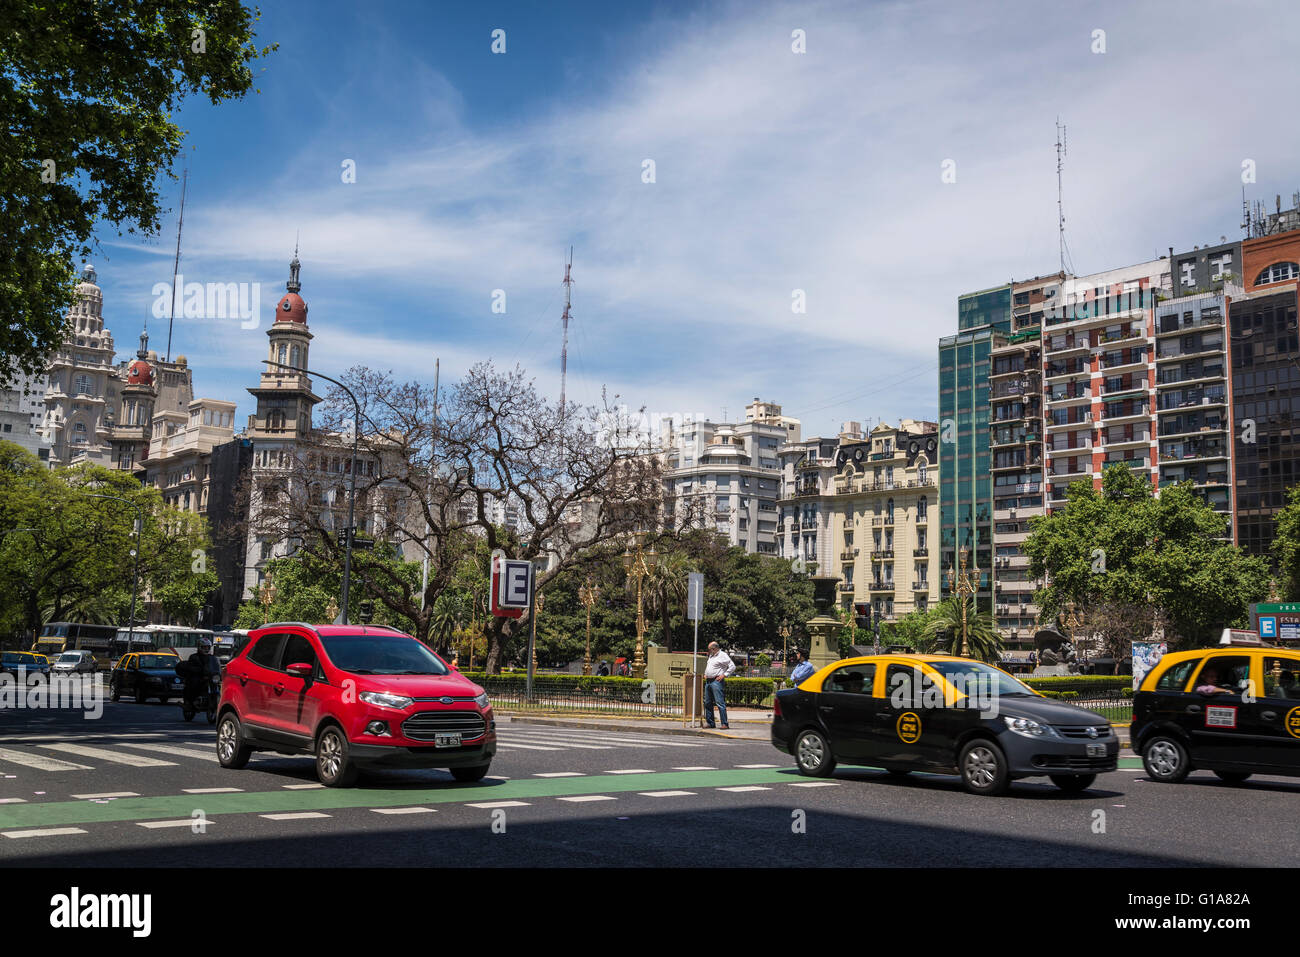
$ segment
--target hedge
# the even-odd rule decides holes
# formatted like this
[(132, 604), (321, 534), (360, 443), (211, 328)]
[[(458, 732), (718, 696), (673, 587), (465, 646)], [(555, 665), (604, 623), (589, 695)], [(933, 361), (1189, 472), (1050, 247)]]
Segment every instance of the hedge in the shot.
[[(643, 693), (643, 679), (631, 677), (606, 677), (560, 674), (535, 674), (533, 685), (535, 692), (588, 692), (616, 700), (640, 701)], [(774, 681), (770, 678), (728, 678), (724, 686), (727, 705), (740, 706), (767, 706), (774, 692)], [(526, 674), (507, 673), (490, 675), (480, 671), (466, 672), (461, 675), (480, 685), (490, 694), (494, 691), (523, 693), (526, 687)], [(677, 680), (674, 685), (681, 686)]]
[(1085, 697), (1091, 693), (1121, 690), (1132, 691), (1132, 675), (1070, 675), (1061, 676), (1024, 677), (1020, 679), (1029, 686), (1040, 692), (1055, 691), (1078, 691)]

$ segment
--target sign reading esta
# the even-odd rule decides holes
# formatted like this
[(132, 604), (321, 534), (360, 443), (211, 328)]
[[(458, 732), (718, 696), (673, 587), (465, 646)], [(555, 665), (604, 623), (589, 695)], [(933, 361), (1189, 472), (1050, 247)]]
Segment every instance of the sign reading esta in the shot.
[(511, 560), (501, 555), (494, 555), (492, 566), (492, 611), (494, 615), (506, 617), (518, 617), (528, 608), (534, 579), (532, 565), (529, 561)]

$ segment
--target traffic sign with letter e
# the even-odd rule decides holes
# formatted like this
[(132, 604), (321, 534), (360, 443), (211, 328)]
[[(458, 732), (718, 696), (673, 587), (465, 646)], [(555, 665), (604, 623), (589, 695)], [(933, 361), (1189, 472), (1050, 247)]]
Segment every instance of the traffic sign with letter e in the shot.
[[(493, 554), (490, 593), (491, 613), (498, 617), (520, 618), (528, 605), (528, 595), (530, 563), (506, 559), (503, 554)], [(523, 572), (522, 603), (516, 603), (520, 587), (519, 576), (521, 567)]]

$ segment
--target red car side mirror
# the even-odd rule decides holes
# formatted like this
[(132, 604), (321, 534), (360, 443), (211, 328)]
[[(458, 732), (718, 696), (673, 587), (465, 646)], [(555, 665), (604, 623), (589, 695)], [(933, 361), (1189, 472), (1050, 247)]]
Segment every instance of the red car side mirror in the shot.
[(290, 664), (286, 667), (286, 671), (290, 674), (306, 680), (310, 679), (314, 670), (314, 665), (307, 662), (295, 662)]

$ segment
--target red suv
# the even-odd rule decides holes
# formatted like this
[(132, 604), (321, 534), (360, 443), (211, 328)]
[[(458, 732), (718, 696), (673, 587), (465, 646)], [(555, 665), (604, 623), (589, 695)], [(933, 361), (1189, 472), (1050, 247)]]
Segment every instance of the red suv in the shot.
[(360, 770), (367, 767), (448, 768), (458, 781), (478, 781), (487, 773), (496, 748), (494, 715), (483, 689), (455, 671), (417, 639), (388, 627), (276, 623), (251, 631), (248, 642), (226, 667), (218, 713), (217, 753), (224, 768), (243, 769), (254, 751), (315, 755), (319, 780), (328, 787), (345, 787), (354, 783)]

